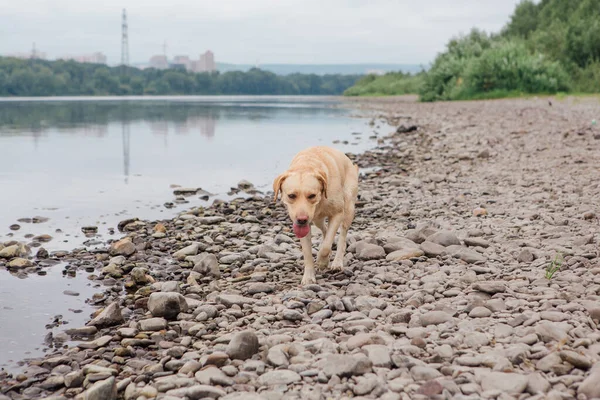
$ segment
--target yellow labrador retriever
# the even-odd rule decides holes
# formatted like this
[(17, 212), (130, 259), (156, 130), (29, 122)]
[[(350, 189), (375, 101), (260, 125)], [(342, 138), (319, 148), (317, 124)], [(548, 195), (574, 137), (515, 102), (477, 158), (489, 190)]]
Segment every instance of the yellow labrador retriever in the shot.
[(323, 240), (317, 256), (317, 268), (328, 268), (333, 241), (341, 224), (336, 254), (330, 270), (342, 270), (346, 246), (347, 232), (354, 218), (358, 187), (358, 167), (341, 151), (329, 147), (319, 146), (309, 148), (298, 153), (292, 161), (289, 168), (273, 181), (274, 201), (276, 201), (280, 192), (293, 224), (293, 231), (301, 241), (304, 260), (304, 272), (301, 284), (316, 283), (315, 269), (312, 254), (311, 225), (316, 225), (323, 233)]

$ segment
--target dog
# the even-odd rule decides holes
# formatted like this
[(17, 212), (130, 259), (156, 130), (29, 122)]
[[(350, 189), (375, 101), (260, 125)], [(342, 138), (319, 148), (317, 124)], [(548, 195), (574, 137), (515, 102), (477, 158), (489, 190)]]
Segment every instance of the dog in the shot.
[(355, 215), (355, 205), (358, 193), (358, 167), (342, 151), (324, 146), (316, 146), (301, 151), (292, 160), (288, 169), (273, 180), (274, 202), (278, 201), (279, 192), (293, 224), (293, 231), (296, 237), (300, 239), (304, 262), (304, 271), (301, 285), (316, 284), (315, 266), (312, 253), (311, 226), (315, 225), (323, 232), (323, 239), (317, 257), (316, 266), (322, 270), (329, 266), (332, 247), (337, 231), (341, 227), (337, 245), (337, 252), (329, 270), (340, 272), (343, 268), (347, 233)]

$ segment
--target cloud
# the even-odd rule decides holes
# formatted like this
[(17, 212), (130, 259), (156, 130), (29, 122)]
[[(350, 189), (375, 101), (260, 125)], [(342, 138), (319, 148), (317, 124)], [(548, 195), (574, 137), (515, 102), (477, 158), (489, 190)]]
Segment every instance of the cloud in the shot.
[(103, 51), (112, 63), (117, 62), (120, 56), (120, 23), (122, 7), (128, 10), (131, 61), (145, 61), (153, 54), (161, 53), (163, 42), (168, 41), (168, 55), (187, 54), (195, 57), (207, 49), (213, 50), (218, 61), (241, 63), (306, 63), (356, 63), (379, 62), (402, 63), (429, 63), (450, 38), (460, 32), (466, 33), (474, 26), (490, 31), (497, 31), (506, 23), (518, 0), (422, 0), (417, 2), (406, 0), (206, 0), (173, 0), (169, 1), (115, 0), (90, 1), (72, 0), (30, 0), (23, 2), (0, 0), (0, 29), (7, 40), (0, 41), (0, 53), (28, 51), (34, 41), (38, 48), (52, 56)]

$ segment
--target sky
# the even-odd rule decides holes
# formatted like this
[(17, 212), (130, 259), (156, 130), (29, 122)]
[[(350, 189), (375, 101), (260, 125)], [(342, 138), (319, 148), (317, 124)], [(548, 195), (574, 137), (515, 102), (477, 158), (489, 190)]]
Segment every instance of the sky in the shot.
[(519, 0), (189, 0), (0, 0), (0, 54), (30, 52), (34, 41), (38, 51), (47, 53), (49, 58), (100, 52), (108, 56), (108, 64), (118, 64), (121, 56), (121, 10), (126, 7), (129, 27), (129, 58), (131, 63), (146, 62), (152, 55), (162, 54), (165, 41), (168, 56), (188, 55), (195, 59), (208, 48), (214, 52), (216, 61), (243, 64), (285, 63), (290, 64), (347, 64), (366, 63), (429, 64), (450, 38), (460, 33), (468, 33), (473, 26), (488, 31), (498, 31), (505, 25)]

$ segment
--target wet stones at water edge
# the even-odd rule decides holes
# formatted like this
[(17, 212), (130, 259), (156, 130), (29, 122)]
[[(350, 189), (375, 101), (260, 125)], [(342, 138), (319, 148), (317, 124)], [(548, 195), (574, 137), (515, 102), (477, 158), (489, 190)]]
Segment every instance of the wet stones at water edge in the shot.
[[(0, 373), (1, 386), (11, 398), (121, 398), (318, 399), (322, 398), (405, 399), (518, 399), (599, 398), (600, 302), (597, 297), (598, 256), (597, 219), (584, 217), (591, 211), (597, 213), (600, 188), (594, 186), (596, 142), (590, 135), (571, 135), (558, 141), (552, 132), (571, 129), (570, 112), (588, 119), (598, 108), (583, 101), (565, 108), (558, 104), (542, 112), (536, 100), (485, 103), (437, 104), (434, 116), (427, 104), (365, 103), (380, 110), (374, 126), (389, 118), (394, 127), (414, 124), (419, 129), (400, 134), (378, 135), (379, 148), (350, 158), (362, 167), (381, 167), (361, 174), (359, 207), (348, 240), (343, 274), (321, 271), (314, 285), (298, 286), (303, 258), (284, 209), (273, 203), (271, 196), (246, 196), (184, 211), (169, 221), (129, 220), (120, 225), (124, 236), (105, 249), (47, 253), (47, 261), (67, 261), (69, 270), (91, 269), (91, 281), (102, 291), (90, 301), (99, 307), (87, 326), (66, 326), (49, 338), (47, 356), (29, 363), (21, 376)], [(564, 261), (551, 278), (546, 275), (548, 264), (560, 253)], [(16, 257), (19, 246), (7, 250), (12, 258), (0, 258), (2, 268)], [(509, 135), (522, 130), (522, 124), (537, 135)], [(585, 163), (571, 163), (574, 150)], [(39, 264), (29, 253), (19, 257)], [(522, 173), (522, 160), (527, 159), (527, 174)], [(2, 244), (0, 251), (17, 243)], [(554, 129), (544, 129), (550, 119)], [(552, 181), (546, 174), (552, 168)]]

